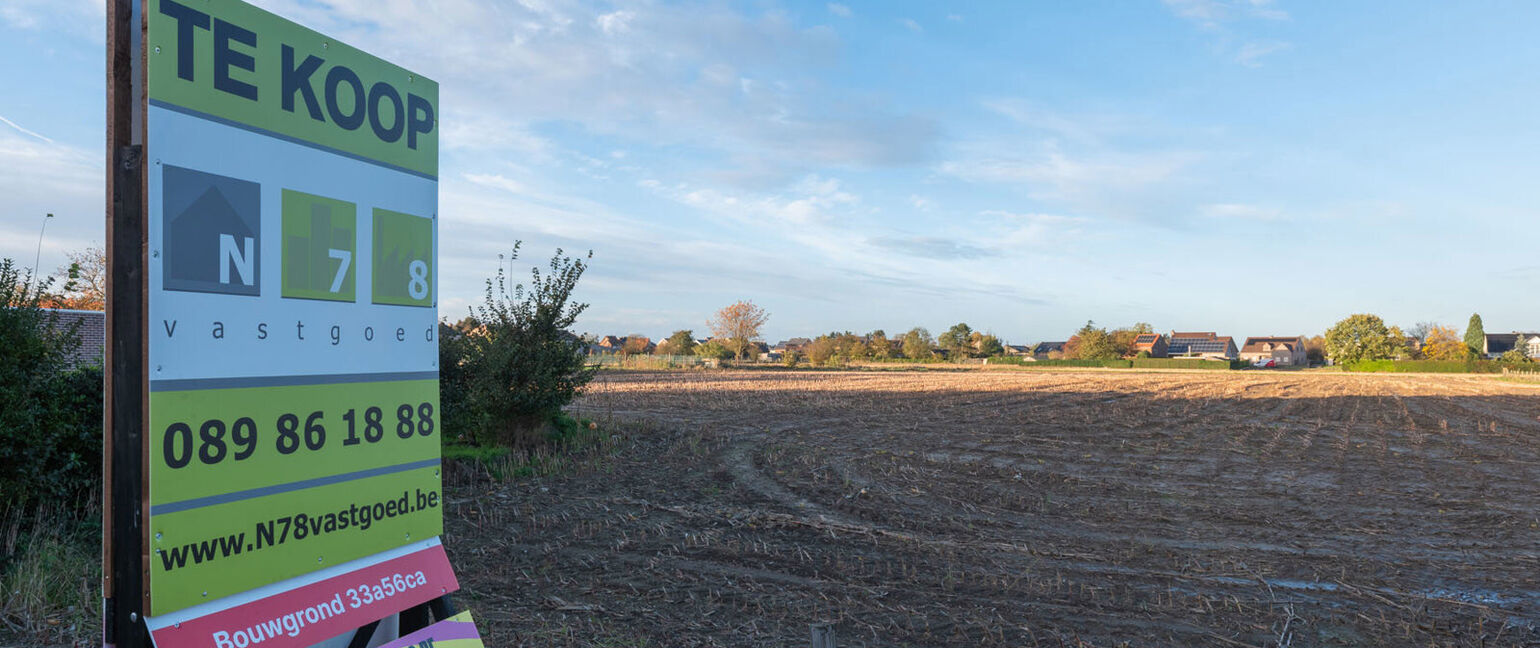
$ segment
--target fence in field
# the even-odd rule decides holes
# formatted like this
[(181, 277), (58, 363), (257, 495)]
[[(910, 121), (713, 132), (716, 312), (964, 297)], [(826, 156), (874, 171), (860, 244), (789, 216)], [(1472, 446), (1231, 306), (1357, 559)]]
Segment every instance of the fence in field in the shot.
[(1540, 376), (1540, 368), (1534, 369), (1521, 369), (1505, 367), (1501, 370), (1503, 375), (1528, 376)]
[(639, 354), (630, 355), (612, 354), (595, 354), (588, 357), (588, 363), (605, 368), (640, 369), (663, 369), (686, 368), (717, 365), (715, 360), (691, 355), (661, 355)]

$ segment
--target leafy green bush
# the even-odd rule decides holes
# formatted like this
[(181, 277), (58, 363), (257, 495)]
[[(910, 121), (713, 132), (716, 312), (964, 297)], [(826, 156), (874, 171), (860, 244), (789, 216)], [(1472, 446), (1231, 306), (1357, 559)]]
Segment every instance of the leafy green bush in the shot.
[(440, 425), (443, 431), (442, 438), (446, 444), (466, 439), (476, 432), (476, 415), (470, 399), (471, 386), (470, 357), (472, 343), (469, 338), (480, 325), (472, 318), (467, 318), (455, 324), (440, 323), (438, 327), (439, 355)]
[[(478, 437), (487, 445), (528, 447), (540, 443), (537, 435), (542, 423), (557, 415), (593, 377), (594, 369), (588, 365), (581, 340), (569, 330), (588, 304), (572, 302), (571, 295), (586, 268), (584, 261), (565, 256), (559, 248), (543, 274), (539, 268), (532, 269), (530, 285), (516, 284), (510, 288), (501, 265), (494, 279), (487, 280), (484, 303), (472, 310), (480, 326), (466, 336), (465, 362), (468, 407), (474, 412)], [(513, 256), (517, 258), (519, 244), (514, 245)]]
[(699, 357), (721, 361), (731, 359), (734, 355), (732, 351), (728, 349), (721, 343), (715, 340), (711, 340), (703, 344), (698, 344), (693, 347), (693, 353)]
[(6, 504), (23, 505), (35, 500), (49, 499), (71, 501), (99, 487), (100, 477), (103, 384), (101, 368), (93, 367), (71, 370), (68, 359), (78, 346), (77, 327), (59, 327), (57, 315), (41, 307), (41, 300), (50, 285), (45, 281), (34, 286), (10, 259), (0, 260), (0, 404), (0, 467), (0, 493), (5, 493)]

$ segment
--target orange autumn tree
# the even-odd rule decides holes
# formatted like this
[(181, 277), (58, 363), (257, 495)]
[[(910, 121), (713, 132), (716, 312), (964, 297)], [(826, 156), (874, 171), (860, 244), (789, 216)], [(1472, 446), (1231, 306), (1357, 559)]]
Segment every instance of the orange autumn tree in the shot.
[(69, 264), (58, 269), (52, 279), (60, 288), (58, 292), (42, 296), (44, 307), (83, 310), (105, 310), (106, 251), (98, 246), (68, 253)]
[(1427, 359), (1434, 360), (1464, 361), (1470, 357), (1470, 350), (1452, 327), (1434, 326), (1429, 329), (1422, 347), (1422, 352)]
[(718, 338), (727, 349), (733, 353), (735, 358), (742, 359), (746, 356), (753, 343), (761, 338), (760, 330), (769, 318), (769, 312), (749, 301), (739, 301), (718, 311), (707, 323), (714, 336)]

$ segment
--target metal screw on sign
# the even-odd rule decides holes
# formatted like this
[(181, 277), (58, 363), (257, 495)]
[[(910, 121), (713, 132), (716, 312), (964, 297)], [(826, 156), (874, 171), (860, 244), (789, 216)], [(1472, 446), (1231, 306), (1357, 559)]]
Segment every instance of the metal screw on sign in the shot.
[(323, 558), (318, 556), (317, 561), (319, 563), (323, 562)]
[(137, 612), (132, 612), (131, 611), (130, 616), (131, 621), (137, 622), (138, 620), (138, 616)]
[(208, 592), (205, 591), (201, 593), (203, 597), (207, 597), (208, 596)]
[(161, 52), (161, 48), (160, 46), (156, 46), (154, 49), (154, 52), (158, 54), (159, 53)]

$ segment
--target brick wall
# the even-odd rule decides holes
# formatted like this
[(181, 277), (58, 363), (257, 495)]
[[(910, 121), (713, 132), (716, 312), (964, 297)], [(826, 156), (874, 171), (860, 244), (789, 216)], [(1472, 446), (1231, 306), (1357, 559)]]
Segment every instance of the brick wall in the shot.
[(81, 343), (72, 358), (72, 366), (102, 365), (104, 361), (105, 337), (105, 313), (101, 311), (90, 311), (59, 309), (50, 311), (58, 316), (58, 327), (65, 328), (79, 323), (78, 334)]

